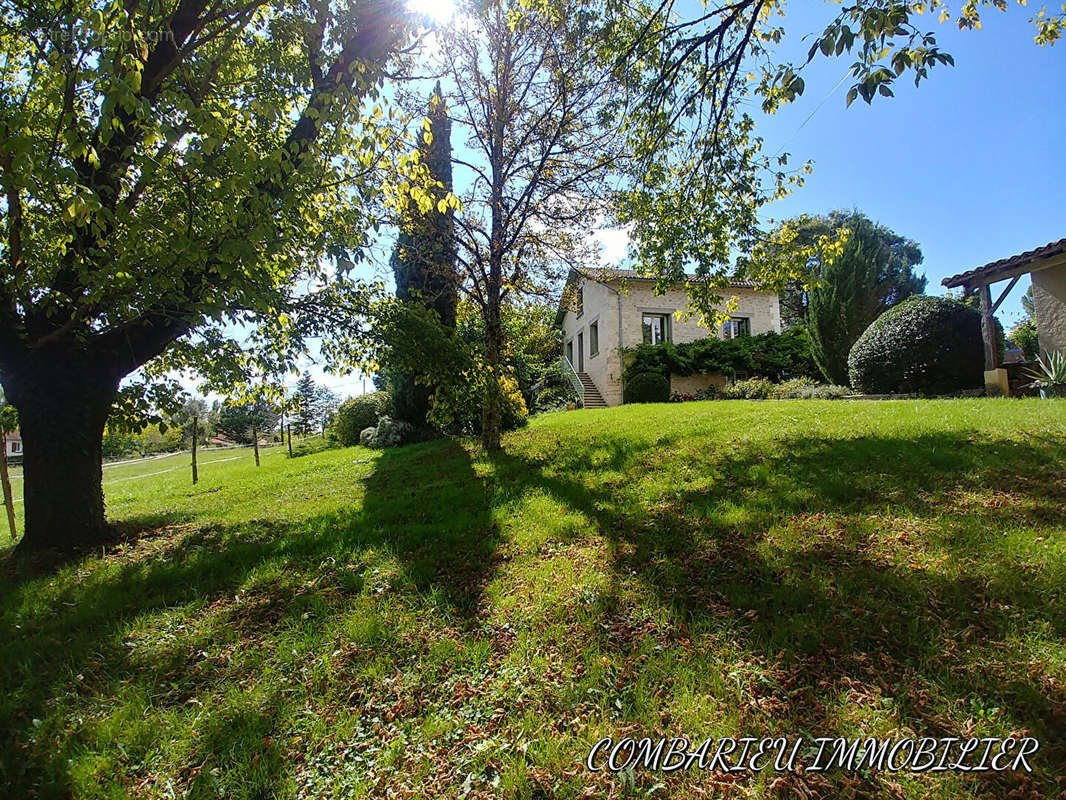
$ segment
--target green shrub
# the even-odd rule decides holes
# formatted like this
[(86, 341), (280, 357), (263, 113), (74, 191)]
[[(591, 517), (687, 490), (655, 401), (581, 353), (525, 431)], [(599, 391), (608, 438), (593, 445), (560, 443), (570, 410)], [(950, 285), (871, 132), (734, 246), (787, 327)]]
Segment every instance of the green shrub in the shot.
[(775, 386), (768, 378), (758, 377), (746, 380), (736, 381), (724, 388), (718, 395), (724, 399), (767, 399), (773, 396)]
[(983, 385), (983, 349), (980, 312), (956, 301), (940, 297), (914, 296), (879, 316), (855, 343), (848, 358), (850, 381), (857, 390), (867, 393), (914, 393), (926, 395), (949, 394)]
[(110, 426), (105, 428), (102, 440), (102, 456), (104, 460), (113, 460), (139, 453), (139, 443), (136, 435), (121, 429), (114, 429)]
[(831, 384), (824, 384), (805, 377), (793, 379), (774, 385), (770, 395), (772, 399), (838, 399), (854, 393), (847, 387)]
[(293, 457), (299, 457), (313, 454), (325, 451), (333, 448), (341, 444), (340, 440), (334, 437), (327, 438), (320, 436), (314, 435), (294, 443), (293, 453)]
[(817, 381), (807, 377), (800, 377), (781, 382), (773, 386), (771, 392), (772, 399), (799, 399), (815, 387), (819, 385)]
[(658, 372), (646, 372), (637, 374), (628, 379), (624, 384), (623, 397), (624, 403), (657, 403), (668, 402), (670, 398), (670, 384), (668, 379)]
[(366, 428), (376, 426), (386, 407), (388, 400), (387, 394), (381, 391), (350, 398), (340, 405), (334, 416), (332, 427), (333, 435), (342, 446), (353, 446), (359, 444), (360, 433)]
[(529, 414), (526, 403), (517, 380), (511, 376), (505, 375), (501, 380), (501, 388), (503, 393), (501, 406), (502, 426), (503, 430), (510, 430), (518, 428), (526, 424)]
[(141, 456), (148, 456), (166, 453), (177, 452), (183, 449), (183, 434), (178, 426), (168, 426), (165, 431), (160, 431), (158, 426), (152, 425), (136, 435), (136, 452)]
[(832, 384), (819, 384), (802, 390), (789, 399), (840, 399), (855, 393), (850, 387)]
[(1034, 360), (1040, 355), (1037, 325), (1032, 319), (1027, 319), (1020, 322), (1009, 332), (1008, 336), (1016, 346), (1020, 348), (1027, 360)]
[(533, 413), (540, 413), (565, 409), (572, 403), (578, 403), (578, 398), (576, 390), (560, 364), (557, 363), (545, 370), (540, 382), (533, 387), (534, 401)]
[(798, 327), (781, 333), (771, 332), (728, 340), (709, 337), (682, 344), (641, 345), (627, 350), (627, 366), (623, 374), (623, 381), (627, 382), (637, 374), (652, 372), (668, 377), (672, 374), (686, 376), (696, 374), (720, 374), (732, 376), (739, 372), (774, 379), (799, 376), (821, 377), (811, 355), (809, 339), (805, 329)]
[[(444, 433), (469, 435), (480, 432), (486, 387), (484, 379), (472, 379), (439, 387), (432, 400), (429, 420), (434, 427)], [(528, 418), (528, 409), (518, 383), (511, 375), (504, 375), (501, 379), (501, 426), (503, 430), (512, 430), (525, 424)], [(475, 375), (484, 375), (479, 371)]]

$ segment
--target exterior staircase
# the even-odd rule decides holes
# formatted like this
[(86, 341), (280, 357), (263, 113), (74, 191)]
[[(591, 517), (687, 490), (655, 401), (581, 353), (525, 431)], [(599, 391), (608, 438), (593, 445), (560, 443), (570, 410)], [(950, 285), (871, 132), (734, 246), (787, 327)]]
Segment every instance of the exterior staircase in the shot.
[(576, 373), (582, 387), (583, 401), (583, 407), (587, 409), (592, 408), (606, 408), (606, 404), (603, 398), (595, 384), (588, 374), (583, 372)]

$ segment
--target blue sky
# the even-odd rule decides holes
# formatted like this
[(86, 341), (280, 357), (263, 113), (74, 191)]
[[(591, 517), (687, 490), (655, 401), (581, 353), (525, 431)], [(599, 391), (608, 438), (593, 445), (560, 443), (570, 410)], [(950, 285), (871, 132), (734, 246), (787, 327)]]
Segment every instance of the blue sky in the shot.
[[(846, 109), (844, 97), (850, 81), (841, 82), (852, 59), (818, 57), (805, 71), (805, 96), (776, 115), (755, 114), (768, 153), (783, 149), (796, 162), (814, 159), (814, 172), (795, 194), (770, 206), (768, 216), (780, 219), (804, 213), (815, 214), (838, 208), (858, 208), (877, 221), (921, 244), (929, 293), (944, 293), (940, 283), (944, 277), (1066, 237), (1066, 43), (1040, 48), (1033, 43), (1032, 16), (1040, 4), (1026, 8), (1011, 5), (1006, 13), (986, 9), (981, 31), (958, 31), (952, 23), (938, 25), (932, 16), (923, 17), (945, 51), (955, 56), (955, 67), (936, 67), (917, 89), (911, 79), (894, 86), (895, 98), (878, 98), (870, 107), (859, 100)], [(782, 55), (802, 61), (810, 45), (801, 35), (823, 29), (838, 7), (818, 2), (793, 2), (785, 26), (788, 33)], [(1029, 284), (1025, 276), (1001, 307), (999, 317), (1008, 326), (1021, 315), (1020, 298)]]

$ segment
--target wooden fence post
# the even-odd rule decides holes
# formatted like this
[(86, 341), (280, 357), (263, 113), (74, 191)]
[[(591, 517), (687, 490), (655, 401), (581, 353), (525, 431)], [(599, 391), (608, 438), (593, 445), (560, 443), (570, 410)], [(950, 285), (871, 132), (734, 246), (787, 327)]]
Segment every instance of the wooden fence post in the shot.
[(291, 422), (289, 422), (287, 430), (288, 451), (290, 459), (293, 455), (292, 436), (291, 426)]
[(257, 428), (253, 427), (253, 443), (255, 459), (255, 463), (258, 468), (260, 465), (260, 456), (259, 451), (258, 432)]
[(194, 415), (192, 421), (191, 463), (192, 473), (192, 482), (194, 485), (198, 483), (197, 460), (197, 449), (198, 427), (198, 417)]
[(12, 541), (16, 539), (17, 533), (14, 510), (14, 506), (11, 486), (9, 477), (7, 459), (7, 444), (6, 439), (0, 431), (0, 484), (2, 484), (3, 499)]

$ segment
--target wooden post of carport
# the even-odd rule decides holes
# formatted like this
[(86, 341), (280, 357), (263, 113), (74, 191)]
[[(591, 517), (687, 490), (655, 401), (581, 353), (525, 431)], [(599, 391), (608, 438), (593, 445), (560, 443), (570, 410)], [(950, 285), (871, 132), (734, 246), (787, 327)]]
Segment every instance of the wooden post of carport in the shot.
[[(990, 394), (1009, 394), (1007, 371), (999, 366), (999, 352), (994, 315), (1021, 277), (1026, 274), (1032, 274), (1036, 313), (1035, 317), (1041, 349), (1046, 351), (1054, 349), (1066, 350), (1066, 249), (1066, 237), (1025, 252), (989, 263), (977, 268), (945, 278), (941, 283), (948, 288), (963, 287), (968, 290), (977, 290), (979, 295), (984, 349), (986, 391)], [(991, 286), (1002, 281), (1009, 281), (996, 301), (992, 303)]]
[(994, 306), (992, 302), (990, 283), (981, 281), (978, 285), (979, 302), (981, 317), (981, 329), (984, 348), (984, 380), (986, 392), (989, 396), (1010, 396), (1008, 371), (1000, 366), (999, 344), (994, 316), (995, 311), (1017, 281), (1016, 276)]

